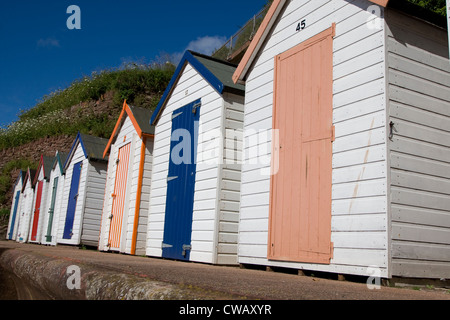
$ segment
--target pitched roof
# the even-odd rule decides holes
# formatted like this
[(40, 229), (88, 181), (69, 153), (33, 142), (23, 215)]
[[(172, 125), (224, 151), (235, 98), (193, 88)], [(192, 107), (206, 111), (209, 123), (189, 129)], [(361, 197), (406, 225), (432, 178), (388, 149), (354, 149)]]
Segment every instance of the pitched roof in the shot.
[(64, 163), (66, 162), (68, 155), (68, 153), (57, 151), (52, 165), (52, 169), (54, 169), (56, 165), (58, 165), (60, 170), (61, 174), (64, 174)]
[(54, 161), (54, 157), (50, 157), (42, 155), (41, 156), (38, 168), (36, 172), (37, 173), (35, 177), (34, 176), (33, 184), (37, 184), (36, 183), (39, 177), (39, 173), (42, 168), (44, 175), (44, 179), (48, 181), (50, 177), (50, 172)]
[(106, 157), (109, 152), (111, 146), (114, 142), (127, 115), (132, 122), (134, 127), (140, 138), (144, 136), (150, 137), (154, 136), (155, 131), (155, 127), (150, 124), (150, 120), (152, 113), (152, 111), (148, 109), (132, 106), (128, 105), (125, 99), (123, 106), (123, 108), (112, 134), (108, 142), (106, 147), (103, 152), (103, 157)]
[[(286, 0), (274, 0), (258, 30), (245, 54), (232, 77), (234, 83), (240, 83), (244, 81), (252, 63), (262, 46), (265, 40), (269, 34), (271, 29), (275, 23), (284, 6), (288, 1)], [(389, 0), (370, 0), (371, 2), (384, 7), (388, 6)]]
[(14, 188), (15, 188), (19, 182), (20, 181), (22, 182), (22, 186), (27, 173), (26, 171), (20, 170), (20, 171), (15, 181), (13, 189)]
[(22, 186), (22, 193), (23, 193), (28, 182), (29, 180), (33, 189), (35, 185), (34, 182), (36, 174), (37, 173), (36, 170), (28, 168), (24, 179), (24, 182)]
[(245, 88), (243, 85), (234, 83), (232, 80), (232, 76), (235, 71), (237, 66), (228, 62), (217, 59), (188, 50), (186, 51), (160, 101), (151, 118), (151, 124), (155, 125), (168, 99), (176, 86), (179, 79), (185, 67), (188, 63), (221, 95), (225, 92), (230, 92), (244, 96)]
[(76, 150), (76, 146), (80, 143), (85, 157), (90, 160), (99, 161), (107, 161), (107, 158), (103, 158), (103, 152), (105, 148), (108, 143), (107, 139), (102, 138), (89, 135), (83, 134), (79, 132), (74, 142), (66, 160), (64, 164), (64, 169), (66, 168)]

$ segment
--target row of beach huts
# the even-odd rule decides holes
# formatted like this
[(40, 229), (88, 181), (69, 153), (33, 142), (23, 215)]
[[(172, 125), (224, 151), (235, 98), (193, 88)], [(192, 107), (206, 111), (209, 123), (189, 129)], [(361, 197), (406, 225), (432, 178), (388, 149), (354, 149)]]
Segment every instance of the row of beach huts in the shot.
[(52, 245), (94, 246), (99, 250), (221, 265), (255, 265), (387, 278), (400, 277), (450, 279), (450, 66), (446, 21), (422, 11), (404, 1), (332, 0), (275, 0), (238, 66), (190, 51), (186, 51), (155, 112), (125, 104), (109, 140), (78, 134), (69, 153), (58, 152), (52, 157), (42, 156), (38, 169), (21, 172), (16, 181), (7, 238), (16, 241)]

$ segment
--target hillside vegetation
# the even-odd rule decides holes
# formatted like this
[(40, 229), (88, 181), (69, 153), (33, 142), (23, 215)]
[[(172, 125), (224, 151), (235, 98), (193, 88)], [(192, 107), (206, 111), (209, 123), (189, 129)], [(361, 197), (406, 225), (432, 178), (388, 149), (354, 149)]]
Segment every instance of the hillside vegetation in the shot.
[(119, 69), (107, 70), (74, 81), (68, 88), (57, 91), (43, 97), (37, 105), (28, 110), (20, 111), (19, 120), (0, 130), (0, 224), (6, 223), (10, 208), (11, 196), (11, 187), (17, 177), (19, 171), (37, 167), (40, 154), (54, 155), (57, 150), (66, 152), (78, 132), (109, 138), (112, 132), (122, 108), (124, 100), (133, 105), (154, 110), (169, 82), (175, 70), (175, 66), (169, 63), (146, 66), (131, 64)]
[(20, 113), (18, 121), (11, 124), (0, 131), (0, 150), (7, 148), (16, 147), (43, 137), (48, 137), (60, 135), (76, 135), (77, 131), (102, 137), (108, 138), (113, 129), (124, 100), (134, 105), (150, 109), (154, 109), (171, 78), (175, 69), (173, 64), (154, 67), (131, 65), (119, 70), (111, 70), (94, 73), (90, 76), (74, 81), (68, 88), (54, 92), (42, 98), (36, 106)]

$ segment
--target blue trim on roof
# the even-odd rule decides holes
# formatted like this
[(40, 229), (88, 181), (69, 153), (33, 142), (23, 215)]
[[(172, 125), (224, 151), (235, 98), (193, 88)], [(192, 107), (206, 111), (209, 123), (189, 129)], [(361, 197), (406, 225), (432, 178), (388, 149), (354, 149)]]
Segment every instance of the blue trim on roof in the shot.
[(23, 172), (24, 171), (20, 170), (19, 174), (15, 181), (13, 188), (15, 189), (17, 185), (21, 178), (22, 180), (23, 176)]
[(161, 110), (173, 89), (179, 78), (186, 64), (187, 63), (191, 64), (193, 68), (195, 68), (216, 91), (220, 94), (222, 94), (225, 86), (222, 82), (201, 63), (200, 63), (190, 51), (186, 51), (181, 60), (172, 78), (161, 99), (155, 110), (152, 115), (150, 122), (151, 125), (155, 125), (159, 114), (160, 114)]
[(78, 140), (79, 140), (82, 147), (83, 152), (86, 158), (88, 157), (87, 153), (82, 140), (81, 138), (81, 134), (79, 131), (76, 137), (66, 160), (64, 164), (64, 168), (66, 168), (66, 166), (71, 159), (72, 152), (74, 152), (74, 149), (76, 145)]

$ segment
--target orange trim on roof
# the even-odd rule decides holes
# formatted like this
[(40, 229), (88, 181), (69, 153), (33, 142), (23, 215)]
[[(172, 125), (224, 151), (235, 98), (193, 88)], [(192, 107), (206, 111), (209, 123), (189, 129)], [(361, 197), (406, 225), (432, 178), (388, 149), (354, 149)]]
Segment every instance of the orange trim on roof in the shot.
[(126, 100), (124, 100), (123, 108), (121, 113), (116, 124), (112, 134), (110, 138), (103, 154), (103, 158), (105, 158), (109, 151), (112, 144), (115, 139), (123, 120), (124, 115), (127, 114), (140, 138), (144, 137), (143, 136), (142, 130), (139, 126), (130, 108), (126, 102)]
[[(235, 84), (239, 82), (239, 81), (243, 81), (246, 74), (252, 62), (259, 50), (262, 44), (269, 32), (272, 26), (282, 9), (287, 0), (274, 0), (260, 27), (259, 28), (243, 58), (239, 64), (232, 78)], [(384, 7), (388, 6), (389, 0), (368, 0), (371, 2)]]

